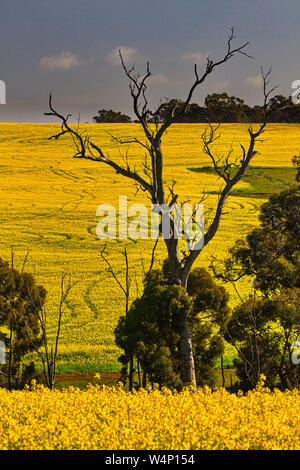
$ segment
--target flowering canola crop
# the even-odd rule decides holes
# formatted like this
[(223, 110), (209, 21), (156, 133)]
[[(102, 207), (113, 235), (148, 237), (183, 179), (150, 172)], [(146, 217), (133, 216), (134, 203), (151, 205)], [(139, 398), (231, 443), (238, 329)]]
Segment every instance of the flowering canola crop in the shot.
[[(132, 202), (145, 203), (149, 208), (149, 201), (143, 192), (136, 193), (134, 184), (105, 165), (81, 159), (73, 159), (74, 150), (72, 139), (65, 135), (57, 141), (48, 139), (51, 135), (59, 133), (59, 124), (22, 124), (0, 123), (0, 149), (2, 157), (0, 167), (0, 256), (9, 259), (11, 245), (15, 248), (15, 266), (21, 268), (24, 256), (29, 248), (31, 253), (26, 266), (27, 271), (34, 272), (39, 283), (44, 285), (48, 292), (47, 309), (50, 326), (50, 337), (54, 338), (59, 292), (60, 276), (66, 271), (70, 272), (74, 285), (64, 313), (58, 361), (58, 372), (92, 372), (104, 370), (115, 370), (120, 352), (115, 345), (113, 332), (119, 317), (125, 313), (125, 298), (108, 272), (100, 254), (104, 242), (97, 239), (95, 231), (97, 223), (96, 210), (99, 204), (108, 203), (118, 207), (118, 195), (127, 195), (129, 207)], [(214, 174), (197, 173), (189, 169), (210, 165), (209, 158), (202, 152), (201, 137), (205, 124), (177, 124), (170, 128), (163, 142), (164, 159), (164, 176), (167, 188), (176, 179), (175, 191), (179, 193), (179, 201), (199, 201), (203, 190), (212, 193), (220, 188), (221, 182)], [(234, 196), (229, 199), (216, 238), (204, 249), (196, 264), (208, 267), (211, 255), (223, 259), (237, 238), (244, 237), (249, 230), (257, 225), (258, 210), (263, 199)], [(263, 142), (256, 144), (259, 152), (253, 159), (253, 165), (277, 167), (291, 166), (291, 157), (299, 152), (300, 126), (295, 124), (273, 124), (268, 126)], [(145, 269), (150, 263), (153, 240), (126, 241), (110, 240), (107, 246), (107, 255), (121, 282), (124, 282), (125, 267), (122, 253), (127, 245), (132, 277), (132, 296), (136, 295), (135, 282), (141, 287), (143, 272), (140, 260), (143, 256)], [(144, 139), (138, 124), (83, 124), (94, 141), (102, 145), (103, 151), (120, 163), (125, 164), (122, 155), (126, 154), (126, 148), (119, 148), (106, 131), (120, 138), (135, 136)], [(224, 124), (220, 129), (221, 137), (216, 143), (216, 150), (226, 155), (230, 146), (240, 155), (240, 143), (247, 145), (247, 124)], [(144, 162), (144, 152), (138, 144), (128, 147), (128, 158), (131, 165), (139, 170)], [(217, 194), (210, 194), (205, 203), (205, 211), (209, 216), (209, 209), (216, 206)], [(157, 250), (157, 268), (166, 256), (165, 245), (160, 241)], [(242, 294), (247, 294), (248, 285), (244, 285)], [(248, 185), (244, 182), (240, 182), (239, 189)], [(235, 302), (235, 295), (232, 290), (231, 301)]]
[(39, 387), (32, 391), (17, 391), (9, 392), (0, 388), (0, 449), (52, 450), (75, 449), (129, 450), (154, 449), (167, 450), (232, 449), (274, 449), (300, 449), (300, 391), (282, 392), (278, 390), (272, 392), (259, 386), (245, 396), (230, 394), (223, 389), (213, 392), (207, 387), (195, 393), (188, 390), (173, 394), (168, 390), (144, 390), (130, 394), (119, 388), (100, 387), (96, 385), (83, 390), (71, 387), (60, 391), (56, 390), (51, 392), (47, 389)]

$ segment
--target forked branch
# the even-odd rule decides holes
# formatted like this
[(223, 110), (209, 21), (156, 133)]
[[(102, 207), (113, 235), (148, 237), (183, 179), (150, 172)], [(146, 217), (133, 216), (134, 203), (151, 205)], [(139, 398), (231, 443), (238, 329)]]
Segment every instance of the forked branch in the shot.
[[(248, 130), (249, 136), (249, 141), (247, 149), (241, 144), (241, 155), (232, 159), (231, 156), (233, 152), (231, 147), (226, 156), (217, 156), (214, 152), (212, 145), (220, 136), (215, 132), (220, 128), (218, 124), (215, 128), (209, 123), (209, 132), (205, 131), (202, 136), (203, 146), (204, 153), (209, 156), (213, 164), (214, 169), (217, 175), (223, 179), (225, 183), (220, 193), (214, 217), (205, 234), (203, 247), (207, 245), (214, 237), (218, 229), (226, 200), (229, 196), (236, 185), (242, 178), (246, 171), (252, 159), (257, 152), (255, 149), (255, 144), (264, 131), (267, 124), (272, 114), (283, 106), (270, 107), (270, 97), (272, 93), (277, 87), (269, 88), (271, 68), (265, 73), (261, 67), (261, 71), (263, 86), (263, 92), (264, 100), (263, 104), (264, 116), (263, 122), (259, 124), (258, 130), (254, 132), (251, 123)], [(201, 251), (194, 250), (185, 258), (184, 263), (183, 270), (188, 272)]]

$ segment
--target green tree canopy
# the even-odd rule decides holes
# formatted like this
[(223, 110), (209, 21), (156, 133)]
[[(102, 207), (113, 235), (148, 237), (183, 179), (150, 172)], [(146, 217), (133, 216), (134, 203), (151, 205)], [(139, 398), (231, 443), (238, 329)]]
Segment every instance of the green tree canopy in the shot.
[(93, 117), (93, 121), (96, 123), (128, 123), (132, 122), (131, 118), (128, 116), (120, 112), (114, 111), (110, 109), (111, 110), (100, 109), (102, 110), (99, 110), (97, 115)]
[(1, 384), (10, 388), (18, 388), (24, 386), (25, 383), (35, 375), (33, 363), (26, 367), (22, 367), (22, 358), (29, 352), (39, 348), (42, 342), (37, 312), (44, 304), (46, 297), (46, 290), (41, 286), (37, 286), (33, 276), (27, 273), (19, 271), (11, 267), (8, 262), (0, 259), (0, 326), (4, 329), (1, 335), (1, 339), (5, 342), (6, 348), (6, 363), (1, 369)]
[(252, 278), (254, 295), (245, 300), (233, 312), (232, 317), (227, 326), (226, 339), (236, 347), (239, 356), (235, 363), (241, 386), (245, 389), (254, 388), (262, 372), (266, 376), (268, 385), (289, 388), (298, 387), (300, 383), (300, 365), (292, 361), (294, 343), (300, 339), (300, 184), (296, 185), (278, 194), (272, 196), (261, 207), (259, 218), (260, 226), (249, 233), (245, 240), (238, 240), (230, 251), (230, 256), (220, 265), (213, 264), (215, 275), (224, 281), (236, 284), (241, 277)]
[(266, 376), (266, 385), (271, 388), (278, 387), (284, 390), (300, 386), (300, 365), (293, 361), (294, 347), (300, 336), (300, 289), (285, 289), (283, 293), (272, 299), (250, 297), (235, 309), (228, 324), (225, 336), (226, 340), (237, 348), (238, 356), (234, 361), (239, 382), (238, 387), (246, 391), (255, 387), (259, 381), (261, 373)]
[[(184, 114), (180, 114), (184, 105), (184, 101), (174, 98), (164, 101), (152, 115), (151, 121), (155, 123), (161, 123), (167, 120), (172, 115), (177, 116), (176, 121), (182, 123), (202, 123), (200, 122), (233, 123), (245, 122), (260, 123), (264, 121), (264, 110), (262, 106), (258, 105), (250, 106), (245, 103), (243, 99), (235, 96), (231, 96), (224, 92), (222, 93), (215, 93), (207, 95), (203, 107), (196, 103), (190, 103)], [(281, 95), (277, 95), (270, 99), (268, 106), (268, 110), (274, 110), (268, 121), (275, 122), (300, 123), (300, 105), (293, 103), (291, 97), (286, 97)]]
[(120, 358), (126, 370), (130, 357), (134, 356), (143, 370), (145, 386), (145, 376), (162, 386), (166, 386), (178, 388), (182, 387), (180, 353), (180, 334), (184, 315), (188, 310), (191, 324), (196, 370), (197, 382), (201, 385), (206, 384), (212, 386), (215, 378), (213, 370), (217, 359), (223, 352), (223, 343), (220, 332), (225, 326), (229, 316), (228, 295), (224, 288), (216, 285), (207, 271), (202, 268), (195, 269), (190, 275), (187, 291), (181, 287), (171, 283), (167, 263), (164, 263), (163, 269), (149, 271), (145, 278), (143, 295), (134, 301), (127, 316), (121, 317), (115, 332), (116, 342), (125, 352)]

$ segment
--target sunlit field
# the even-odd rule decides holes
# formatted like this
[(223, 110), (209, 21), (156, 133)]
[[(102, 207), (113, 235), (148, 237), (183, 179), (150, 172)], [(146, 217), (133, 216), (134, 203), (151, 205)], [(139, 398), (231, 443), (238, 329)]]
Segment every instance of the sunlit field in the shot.
[[(59, 297), (60, 278), (63, 273), (70, 272), (74, 286), (68, 299), (63, 320), (58, 362), (58, 372), (114, 371), (119, 369), (117, 359), (120, 352), (114, 344), (113, 332), (119, 316), (124, 314), (125, 302), (122, 293), (109, 273), (100, 255), (104, 242), (97, 239), (95, 231), (98, 220), (95, 212), (100, 203), (109, 203), (118, 207), (118, 195), (128, 195), (128, 202), (142, 202), (151, 205), (142, 191), (137, 192), (134, 184), (103, 164), (80, 159), (73, 159), (74, 150), (71, 138), (63, 136), (57, 141), (47, 139), (61, 130), (58, 124), (1, 124), (0, 128), (1, 163), (0, 168), (0, 256), (9, 260), (12, 245), (15, 250), (15, 266), (21, 268), (26, 251), (31, 250), (25, 269), (35, 273), (39, 283), (44, 285), (48, 292), (47, 310), (50, 320), (50, 331), (53, 337)], [(255, 169), (238, 185), (238, 189), (228, 202), (220, 228), (215, 238), (205, 249), (197, 260), (197, 265), (208, 267), (212, 255), (222, 259), (237, 238), (244, 237), (249, 230), (256, 225), (259, 206), (272, 192), (281, 190), (294, 180), (291, 158), (300, 151), (300, 126), (293, 124), (273, 124), (268, 126), (251, 165), (262, 168), (261, 172)], [(165, 181), (171, 185), (173, 180), (177, 182), (175, 189), (181, 201), (199, 201), (203, 191), (209, 196), (205, 201), (206, 213), (215, 206), (221, 181), (211, 172), (197, 170), (212, 164), (202, 151), (201, 138), (205, 125), (177, 124), (170, 129), (164, 141), (165, 163)], [(125, 245), (128, 249), (132, 282), (132, 300), (141, 290), (143, 264), (146, 270), (150, 262), (153, 240), (126, 241), (110, 240), (107, 244), (107, 256), (123, 283), (124, 279), (124, 260), (122, 255)], [(127, 152), (130, 163), (138, 169), (144, 161), (144, 151), (137, 145), (118, 147), (106, 131), (119, 137), (142, 136), (138, 124), (121, 124), (113, 125), (85, 124), (86, 131), (102, 146), (102, 150), (121, 163)], [(240, 143), (246, 145), (248, 139), (247, 124), (224, 124), (220, 129), (221, 137), (216, 143), (216, 151), (226, 154), (231, 145), (240, 153)], [(157, 249), (157, 268), (166, 256), (164, 244), (160, 242)], [(229, 365), (233, 352), (229, 348), (224, 361)], [(246, 296), (248, 287), (242, 284), (241, 293)], [(238, 300), (231, 291), (231, 305)]]
[(84, 390), (71, 387), (62, 391), (39, 388), (32, 391), (14, 391), (0, 390), (0, 430), (1, 434), (0, 449), (35, 450), (54, 450), (88, 449), (95, 450), (120, 449), (141, 450), (145, 449), (172, 450), (212, 450), (235, 449), (286, 450), (299, 449), (300, 444), (299, 407), (299, 390), (283, 392), (276, 390), (272, 392), (259, 386), (245, 396), (232, 394), (222, 389), (212, 393), (210, 389), (206, 388), (193, 393), (188, 390), (180, 393), (173, 393), (168, 390), (158, 391), (143, 390), (130, 394), (118, 388), (91, 386)]

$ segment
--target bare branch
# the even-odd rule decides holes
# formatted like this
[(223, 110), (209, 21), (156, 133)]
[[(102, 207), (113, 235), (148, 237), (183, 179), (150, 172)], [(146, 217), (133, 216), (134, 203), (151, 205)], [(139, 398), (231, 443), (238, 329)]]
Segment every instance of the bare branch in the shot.
[(149, 271), (151, 271), (153, 267), (155, 259), (155, 252), (159, 239), (158, 237), (155, 242), (152, 250), (151, 261), (149, 269)]
[(124, 253), (124, 254), (126, 262), (126, 287), (124, 288), (114, 271), (109, 261), (104, 254), (106, 249), (106, 243), (100, 253), (102, 258), (105, 262), (107, 265), (109, 269), (109, 271), (117, 283), (127, 299), (128, 293), (128, 287), (130, 283), (127, 278), (128, 276), (128, 260), (126, 247)]
[[(69, 114), (66, 118), (55, 110), (52, 104), (52, 97), (50, 93), (49, 100), (49, 107), (51, 111), (43, 114), (50, 116), (54, 116), (62, 121), (62, 132), (50, 137), (49, 139), (55, 138), (56, 140), (63, 135), (67, 133), (71, 134), (77, 147), (77, 152), (74, 156), (74, 158), (82, 158), (107, 164), (114, 169), (117, 173), (134, 180), (145, 190), (149, 192), (152, 197), (153, 193), (153, 187), (147, 182), (136, 172), (131, 170), (129, 166), (125, 168), (121, 166), (107, 156), (105, 156), (101, 148), (95, 144), (87, 137), (83, 138), (81, 134), (73, 129), (67, 122), (70, 116)], [(88, 155), (86, 152), (87, 148), (91, 148), (99, 155)]]
[[(147, 62), (145, 75), (141, 78), (138, 74), (134, 74), (135, 70), (135, 67), (128, 68), (125, 63), (120, 49), (119, 54), (121, 62), (122, 67), (126, 75), (130, 82), (129, 85), (131, 95), (133, 99), (133, 107), (135, 114), (142, 126), (144, 130), (146, 136), (151, 145), (153, 142), (153, 138), (152, 134), (148, 125), (148, 115), (151, 115), (151, 111), (147, 107), (148, 104), (146, 96), (146, 92), (147, 86), (146, 84), (147, 80), (152, 74), (150, 70), (149, 62)], [(142, 110), (140, 110), (141, 106), (140, 101), (141, 96), (143, 100)]]
[(164, 122), (157, 133), (155, 137), (156, 141), (160, 141), (163, 134), (166, 130), (175, 120), (177, 118), (185, 113), (196, 89), (200, 85), (204, 82), (208, 75), (210, 75), (213, 71), (216, 68), (230, 60), (233, 56), (237, 54), (241, 54), (249, 58), (253, 58), (243, 50), (249, 45), (249, 42), (246, 42), (240, 46), (235, 48), (232, 47), (232, 42), (235, 37), (234, 34), (234, 28), (232, 28), (227, 42), (227, 50), (223, 58), (215, 62), (211, 59), (208, 56), (205, 69), (201, 76), (199, 75), (197, 65), (194, 66), (195, 80), (191, 87), (189, 91), (186, 99), (182, 108), (176, 117), (175, 114), (175, 108), (169, 119)]
[[(219, 137), (215, 135), (216, 130), (210, 125), (209, 127), (210, 131), (209, 136), (205, 132), (202, 137), (204, 145), (204, 151), (211, 159), (216, 173), (226, 182), (221, 190), (214, 217), (204, 236), (204, 247), (212, 240), (218, 229), (226, 200), (231, 193), (235, 185), (241, 180), (247, 169), (252, 159), (257, 152), (255, 146), (259, 136), (263, 133), (271, 115), (275, 111), (269, 108), (269, 99), (271, 94), (277, 87), (269, 88), (271, 68), (266, 73), (262, 72), (264, 102), (263, 106), (264, 110), (264, 120), (255, 133), (250, 125), (248, 130), (249, 136), (249, 142), (247, 150), (241, 144), (242, 154), (240, 159), (235, 156), (234, 162), (230, 161), (232, 150), (230, 149), (227, 155), (223, 160), (224, 166), (220, 165), (222, 158), (215, 157), (211, 148), (211, 144)], [(201, 250), (193, 250), (184, 260), (184, 264), (183, 271), (188, 272), (199, 254)], [(231, 167), (235, 167), (236, 171), (232, 176), (230, 171)]]

